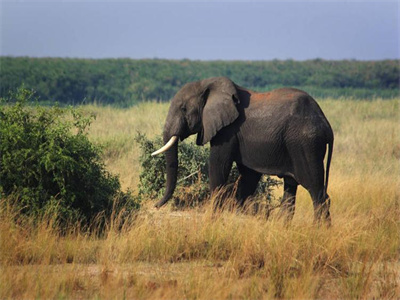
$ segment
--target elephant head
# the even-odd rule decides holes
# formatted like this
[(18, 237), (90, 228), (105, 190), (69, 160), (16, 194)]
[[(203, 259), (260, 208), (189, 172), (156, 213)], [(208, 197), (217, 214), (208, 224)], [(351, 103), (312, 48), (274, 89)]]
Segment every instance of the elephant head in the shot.
[(211, 141), (220, 129), (232, 123), (238, 118), (239, 114), (236, 106), (239, 102), (236, 85), (230, 80), (224, 77), (218, 77), (186, 84), (172, 99), (163, 132), (163, 138), (165, 145), (160, 149), (151, 154), (154, 155), (165, 152), (167, 167), (167, 177), (166, 190), (164, 196), (156, 205), (157, 208), (161, 207), (171, 198), (176, 186), (178, 166), (178, 141), (184, 139), (193, 134), (197, 134), (196, 144), (203, 145)]

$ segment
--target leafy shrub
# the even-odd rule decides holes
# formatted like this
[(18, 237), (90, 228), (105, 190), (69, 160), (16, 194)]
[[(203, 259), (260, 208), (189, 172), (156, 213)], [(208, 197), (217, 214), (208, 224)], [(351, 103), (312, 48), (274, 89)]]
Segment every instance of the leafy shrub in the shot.
[[(209, 147), (199, 147), (192, 143), (183, 142), (179, 144), (178, 151), (178, 161), (179, 165), (178, 172), (177, 187), (173, 197), (175, 206), (180, 207), (194, 206), (200, 203), (206, 198), (209, 193), (208, 163), (209, 151)], [(152, 157), (151, 153), (163, 146), (162, 139), (158, 137), (152, 140), (146, 137), (146, 135), (138, 133), (135, 139), (141, 149), (141, 155), (139, 159), (141, 166), (139, 189), (139, 195), (140, 199), (145, 198), (154, 199), (161, 198), (165, 190), (166, 177), (165, 172), (165, 156), (163, 155)], [(268, 176), (263, 176), (258, 185), (255, 196), (252, 203), (263, 204), (269, 207), (273, 199), (272, 190), (282, 183)], [(230, 175), (229, 182), (234, 183), (239, 177), (239, 172), (235, 164)]]
[(0, 114), (0, 191), (2, 195), (10, 198), (16, 198), (22, 213), (30, 215), (41, 215), (50, 211), (55, 213), (61, 222), (76, 221), (89, 222), (100, 213), (110, 215), (116, 203), (134, 208), (138, 208), (138, 203), (134, 203), (130, 194), (121, 192), (118, 177), (107, 172), (101, 160), (99, 148), (92, 144), (87, 137), (87, 130), (95, 116), (85, 116), (77, 109), (54, 107), (49, 108), (28, 106), (29, 101), (34, 100), (33, 92), (21, 88), (7, 99), (1, 99)]
[[(195, 145), (187, 143), (181, 143), (178, 148), (178, 158), (179, 162), (177, 186), (174, 196), (175, 204), (180, 205), (187, 204), (194, 205), (200, 202), (205, 198), (208, 191), (208, 156), (209, 150), (204, 147), (196, 147)], [(152, 158), (151, 153), (163, 146), (163, 142), (159, 137), (152, 140), (148, 139), (146, 135), (138, 133), (135, 140), (139, 145), (141, 149), (141, 154), (139, 159), (141, 166), (139, 189), (139, 197), (153, 199), (161, 198), (165, 190), (166, 179), (165, 176), (165, 168), (166, 164), (164, 155), (159, 155)]]

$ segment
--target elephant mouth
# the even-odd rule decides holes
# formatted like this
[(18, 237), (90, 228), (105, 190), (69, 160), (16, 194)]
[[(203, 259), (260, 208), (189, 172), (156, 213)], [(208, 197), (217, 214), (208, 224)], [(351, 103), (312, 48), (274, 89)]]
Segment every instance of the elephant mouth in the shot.
[(203, 145), (204, 131), (202, 130), (200, 130), (197, 135), (196, 140), (196, 145), (201, 146)]

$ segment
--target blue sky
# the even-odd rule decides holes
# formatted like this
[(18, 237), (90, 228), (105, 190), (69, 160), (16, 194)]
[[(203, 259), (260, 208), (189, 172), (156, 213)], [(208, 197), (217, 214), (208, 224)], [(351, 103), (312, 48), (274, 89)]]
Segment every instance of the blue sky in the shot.
[(138, 59), (147, 58), (185, 59), (200, 60), (256, 60), (289, 59), (302, 60), (318, 58), (338, 60), (342, 59), (375, 60), (400, 58), (399, 49), (400, 38), (399, 1), (214, 1), (141, 2), (127, 1), (1, 1), (1, 21), (0, 54), (15, 56), (99, 58), (114, 58), (125, 57)]

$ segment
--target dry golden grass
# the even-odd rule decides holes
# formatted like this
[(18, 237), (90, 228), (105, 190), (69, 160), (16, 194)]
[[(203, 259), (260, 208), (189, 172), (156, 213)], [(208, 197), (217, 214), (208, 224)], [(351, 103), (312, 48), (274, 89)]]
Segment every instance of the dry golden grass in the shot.
[(139, 149), (134, 140), (135, 135), (139, 132), (144, 133), (151, 137), (161, 133), (166, 114), (168, 110), (168, 106), (164, 104), (148, 103), (141, 103), (140, 105), (127, 109), (120, 109), (91, 106), (84, 108), (96, 115), (96, 120), (92, 125), (90, 129), (90, 135), (93, 141), (104, 145), (105, 161), (110, 171), (119, 174), (123, 188), (128, 188), (135, 189), (138, 183), (139, 177)]
[[(375, 298), (396, 299), (400, 298), (400, 217), (399, 166), (400, 151), (399, 100), (369, 102), (331, 99), (320, 103), (335, 131), (335, 144), (329, 189), (332, 200), (332, 228), (312, 226), (313, 213), (310, 197), (304, 189), (299, 189), (295, 218), (289, 227), (273, 216), (267, 221), (261, 216), (253, 216), (225, 211), (213, 215), (210, 202), (201, 208), (184, 211), (171, 211), (168, 207), (158, 210), (153, 209), (152, 203), (146, 203), (132, 222), (123, 223), (118, 217), (111, 223), (102, 238), (83, 233), (74, 227), (64, 235), (55, 230), (50, 216), (34, 224), (32, 220), (21, 218), (12, 207), (2, 207), (0, 214), (0, 298), (71, 298), (86, 299), (90, 298), (199, 299), (340, 298)], [(105, 156), (109, 170), (120, 174), (124, 188), (135, 189), (138, 181), (138, 149), (133, 140), (136, 130), (153, 136), (161, 133), (167, 107), (163, 104), (146, 103), (127, 110), (93, 107), (84, 108), (97, 113), (97, 118), (90, 131), (91, 138), (106, 145)]]

